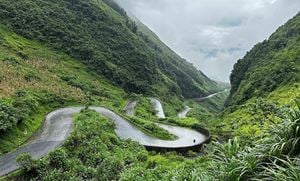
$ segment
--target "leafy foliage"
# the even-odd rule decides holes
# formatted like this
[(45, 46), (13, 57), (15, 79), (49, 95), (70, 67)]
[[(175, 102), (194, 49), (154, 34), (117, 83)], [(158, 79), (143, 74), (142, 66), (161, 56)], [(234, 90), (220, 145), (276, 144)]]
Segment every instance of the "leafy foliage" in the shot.
[(18, 118), (17, 120), (15, 113), (16, 115), (17, 110), (7, 103), (5, 102), (0, 102), (0, 131), (2, 132), (7, 130), (16, 125)]
[(231, 75), (231, 81), (232, 87), (230, 97), (226, 104), (230, 105), (241, 104), (254, 97), (260, 97), (265, 96), (277, 89), (286, 86), (292, 86), (295, 84), (300, 82), (300, 62), (299, 58), (300, 52), (300, 34), (299, 36), (300, 28), (300, 13), (281, 27), (267, 40), (254, 46), (254, 47), (243, 59), (239, 60), (237, 64), (235, 64), (234, 69)]
[(111, 0), (73, 0), (59, 1), (29, 0), (25, 1), (19, 0), (15, 1), (3, 0), (0, 4), (0, 18), (2, 23), (7, 25), (19, 34), (28, 38), (36, 39), (58, 50), (61, 50), (70, 55), (81, 60), (92, 69), (96, 70), (100, 74), (105, 76), (130, 92), (143, 93), (162, 96), (183, 95), (187, 97), (194, 97), (207, 94), (215, 89), (218, 89), (218, 85), (205, 76), (190, 64), (180, 58), (173, 52), (164, 53), (165, 49), (159, 48), (160, 52), (150, 47), (163, 47), (162, 42), (145, 42), (141, 33), (137, 33), (138, 27), (135, 23), (129, 19), (123, 9)]
[(120, 178), (120, 174), (123, 170), (131, 168), (139, 162), (144, 162), (149, 158), (143, 147), (134, 142), (127, 140), (122, 142), (115, 134), (112, 122), (103, 118), (96, 112), (88, 110), (85, 110), (77, 116), (75, 124), (75, 130), (63, 147), (51, 153), (44, 159), (36, 161), (26, 155), (22, 155), (17, 159), (26, 172), (23, 177), (24, 180), (31, 179), (61, 180), (73, 178), (71, 180), (88, 180), (97, 178), (100, 180), (117, 180)]
[(158, 126), (153, 122), (144, 120), (144, 119), (133, 116), (128, 118), (129, 121), (139, 128), (150, 135), (151, 135), (164, 140), (174, 140), (176, 137), (164, 129)]
[(13, 101), (12, 104), (8, 104), (8, 103), (4, 101), (0, 102), (0, 134), (10, 129), (31, 115), (36, 111), (39, 105), (37, 97), (31, 93), (24, 91), (19, 91), (21, 92), (17, 92)]
[(43, 124), (44, 117), (46, 113), (58, 108), (70, 105), (87, 105), (89, 104), (100, 105), (118, 110), (122, 108), (125, 102), (124, 98), (126, 95), (124, 91), (108, 82), (107, 80), (89, 69), (83, 64), (76, 60), (62, 53), (53, 51), (34, 41), (26, 39), (11, 32), (5, 27), (0, 25), (0, 116), (0, 154), (8, 152), (25, 142)]

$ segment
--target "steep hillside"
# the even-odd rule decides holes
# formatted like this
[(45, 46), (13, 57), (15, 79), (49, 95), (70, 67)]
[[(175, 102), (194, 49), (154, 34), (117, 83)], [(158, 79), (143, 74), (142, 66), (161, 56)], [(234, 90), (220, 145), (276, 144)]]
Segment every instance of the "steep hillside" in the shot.
[(25, 1), (21, 0), (12, 1), (8, 0), (2, 0), (0, 3), (0, 21), (22, 36), (40, 41), (57, 50), (61, 50), (73, 57), (77, 58), (100, 74), (131, 92), (142, 93), (152, 95), (166, 96), (177, 95), (177, 96), (194, 97), (205, 95), (218, 89), (217, 84), (206, 77), (202, 73), (173, 53), (165, 49), (161, 42), (149, 42), (146, 40), (151, 39), (141, 35), (139, 29), (127, 16), (124, 10), (119, 7), (112, 0), (68, 0), (64, 1), (48, 0), (29, 0)]
[(280, 100), (282, 96), (289, 97), (287, 94), (299, 96), (300, 70), (300, 14), (298, 14), (284, 25), (278, 29), (275, 33), (271, 35), (269, 39), (258, 44), (242, 59), (234, 66), (234, 69), (231, 75), (231, 81), (232, 87), (230, 97), (227, 103), (229, 105), (241, 104), (252, 98), (259, 97), (265, 97), (271, 93), (281, 91), (282, 95), (276, 98)]
[(117, 110), (122, 110), (128, 98), (126, 93), (119, 87), (113, 85), (103, 77), (98, 75), (95, 71), (92, 71), (79, 61), (70, 57), (63, 53), (57, 51), (53, 51), (37, 42), (26, 39), (12, 32), (5, 27), (0, 26), (0, 154), (9, 151), (19, 145), (32, 136), (32, 133), (36, 131), (42, 124), (45, 114), (51, 110), (69, 105), (83, 105), (87, 104), (102, 105)]
[(237, 62), (231, 75), (231, 80), (232, 88), (227, 103), (227, 109), (221, 115), (219, 121), (219, 127), (225, 131), (232, 132), (236, 135), (252, 137), (254, 135), (260, 135), (273, 124), (278, 124), (285, 114), (285, 108), (290, 107), (297, 107), (295, 100), (300, 98), (300, 14), (298, 14), (282, 26), (266, 40), (254, 46), (252, 50), (247, 53), (245, 57)]
[[(175, 76), (179, 77), (183, 77), (187, 76), (193, 79), (176, 79), (180, 82), (179, 84), (184, 96), (188, 98), (190, 94), (195, 95), (199, 94), (195, 91), (200, 88), (204, 93), (206, 90), (210, 90), (213, 92), (217, 92), (225, 88), (227, 86), (221, 83), (217, 84), (209, 79), (206, 75), (199, 71), (195, 71), (194, 66), (190, 63), (183, 59), (172, 50), (160, 40), (158, 36), (154, 33), (146, 26), (135, 17), (131, 15), (131, 17), (136, 24), (138, 28), (137, 33), (143, 40), (153, 51), (161, 53), (166, 61), (159, 64), (160, 68), (164, 70), (166, 74), (171, 76), (176, 69)], [(184, 86), (186, 81), (191, 85), (190, 87)], [(197, 87), (198, 85), (192, 82), (194, 81), (200, 83), (201, 87)]]
[[(234, 88), (227, 108), (218, 119), (214, 114), (224, 107), (218, 105), (227, 95), (226, 91), (198, 105), (191, 101), (185, 103), (193, 108), (186, 119), (172, 118), (182, 104), (176, 95), (174, 99), (171, 94), (163, 99), (176, 102), (167, 108), (167, 118), (159, 120), (193, 128), (203, 125), (210, 129), (213, 136), (212, 142), (200, 150), (189, 151), (185, 153), (168, 152), (166, 153), (148, 152), (144, 147), (133, 141), (120, 139), (114, 130), (114, 124), (94, 111), (84, 110), (75, 116), (74, 127), (72, 133), (61, 147), (36, 160), (27, 154), (22, 154), (16, 159), (22, 170), (0, 179), (11, 180), (180, 180), (201, 180), (205, 181), (218, 180), (258, 180), (299, 181), (300, 175), (299, 157), (300, 153), (300, 101), (297, 109), (281, 105), (291, 105), (292, 99), (299, 97), (299, 34), (299, 15), (276, 32), (272, 37), (286, 43), (286, 48), (273, 50), (272, 43), (258, 49), (254, 48), (251, 52), (256, 56), (248, 61), (240, 60), (236, 66), (232, 77)], [(194, 77), (192, 83), (201, 86), (196, 77), (204, 84), (199, 89), (202, 95), (209, 90), (217, 90), (216, 84), (206, 79), (202, 79), (203, 75), (176, 55), (146, 28), (122, 18), (127, 14), (110, 0), (97, 1), (65, 0), (60, 1), (22, 0), (13, 1), (3, 0), (0, 3), (0, 21), (7, 25), (0, 25), (0, 155), (24, 143), (41, 126), (46, 113), (57, 108), (78, 105), (87, 105), (104, 106), (121, 115), (128, 99), (136, 97), (139, 101), (136, 110), (136, 122), (141, 122), (152, 134), (156, 129), (148, 121), (158, 121), (150, 101), (142, 95), (128, 94), (119, 86), (113, 84), (110, 80), (120, 83), (116, 77), (131, 72), (130, 65), (125, 65), (105, 53), (110, 48), (120, 46), (112, 51), (111, 55), (130, 58), (126, 52), (135, 57), (129, 62), (140, 61), (138, 52), (150, 53), (144, 56), (148, 60), (142, 63), (148, 68), (143, 76), (136, 79), (145, 81), (140, 84), (150, 85), (144, 91), (149, 94), (158, 91), (161, 97), (168, 92), (172, 85), (175, 90), (172, 94), (179, 95), (185, 90), (177, 79)], [(266, 81), (268, 76), (275, 77), (275, 70), (285, 66), (286, 62), (294, 62), (293, 69), (280, 78), (279, 84), (273, 89), (263, 89), (255, 84), (256, 80)], [(90, 30), (99, 17), (111, 19), (98, 23), (100, 32)], [(71, 15), (78, 18), (92, 17), (85, 22), (76, 19), (60, 19)], [(131, 51), (123, 51), (122, 43), (128, 43), (135, 48)], [(132, 67), (134, 76), (141, 76), (137, 65)], [(249, 97), (245, 96), (250, 85), (256, 89)], [(76, 16), (71, 10), (80, 5), (80, 15)], [(147, 71), (154, 71), (152, 83), (147, 75)], [(69, 24), (68, 21), (84, 22), (85, 26), (81, 24)], [(115, 67), (119, 72), (110, 72), (109, 66)], [(266, 54), (273, 55), (272, 59), (262, 58)], [(160, 67), (163, 61), (170, 69)], [(222, 143), (217, 141), (216, 136), (222, 137)], [(124, 38), (120, 30), (128, 32)], [(280, 38), (287, 31), (290, 36)], [(173, 71), (174, 75), (173, 80), (168, 76)], [(87, 52), (83, 51), (82, 45), (87, 46)], [(108, 72), (102, 73), (101, 65)], [(100, 34), (104, 42), (98, 42)], [(185, 71), (174, 69), (181, 66)], [(103, 13), (103, 17), (98, 15), (98, 10)], [(120, 84), (124, 87), (129, 86), (124, 82)], [(94, 59), (101, 55), (104, 59)], [(246, 69), (238, 69), (239, 64)], [(189, 68), (194, 73), (186, 72)], [(160, 55), (166, 59), (159, 60)], [(100, 55), (95, 49), (99, 48)], [(182, 75), (176, 71), (187, 74)], [(94, 38), (91, 33), (96, 33)], [(105, 25), (111, 22), (111, 26)], [(81, 45), (76, 41), (82, 41)], [(187, 87), (191, 84), (187, 81)], [(198, 88), (192, 88), (192, 92)], [(194, 138), (190, 138), (191, 144)], [(90, 7), (96, 8), (91, 11)]]

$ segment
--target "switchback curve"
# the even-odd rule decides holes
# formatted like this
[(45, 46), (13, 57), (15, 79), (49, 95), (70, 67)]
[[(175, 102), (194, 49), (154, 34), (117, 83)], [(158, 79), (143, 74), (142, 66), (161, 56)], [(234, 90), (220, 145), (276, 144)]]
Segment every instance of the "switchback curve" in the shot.
[[(29, 153), (34, 158), (40, 158), (61, 145), (69, 136), (73, 128), (73, 124), (74, 114), (80, 112), (84, 107), (71, 107), (69, 108), (63, 108), (52, 112), (47, 115), (45, 121), (44, 126), (42, 131), (36, 135), (32, 142), (10, 153), (6, 154), (0, 158), (0, 176), (2, 176), (18, 169), (19, 167), (16, 161), (17, 156), (23, 153)], [(130, 139), (137, 142), (147, 147), (173, 149), (193, 147), (200, 145), (207, 141), (207, 136), (191, 129), (161, 124), (157, 124), (177, 137), (178, 139), (170, 141), (162, 140), (152, 137), (144, 133), (124, 119), (112, 111), (102, 107), (90, 107), (90, 109), (94, 110), (103, 116), (113, 121), (116, 125), (115, 130), (118, 136), (123, 139)]]

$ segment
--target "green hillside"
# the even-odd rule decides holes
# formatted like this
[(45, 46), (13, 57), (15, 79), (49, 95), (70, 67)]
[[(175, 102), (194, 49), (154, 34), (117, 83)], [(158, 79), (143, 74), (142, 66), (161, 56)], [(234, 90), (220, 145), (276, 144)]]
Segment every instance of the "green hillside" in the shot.
[[(197, 103), (192, 98), (202, 96), (225, 89), (226, 85), (212, 81), (165, 45), (152, 31), (136, 19), (131, 20), (125, 11), (112, 0), (0, 0), (0, 156), (32, 140), (32, 136), (41, 129), (46, 114), (59, 108), (80, 105), (104, 106), (126, 119), (146, 134), (169, 141), (177, 138), (166, 130), (157, 126), (156, 122), (172, 124), (193, 129), (204, 127), (210, 130), (212, 137), (211, 142), (200, 149), (183, 152), (165, 152), (147, 151), (145, 147), (133, 141), (120, 139), (116, 134), (114, 124), (94, 111), (86, 109), (75, 115), (73, 130), (63, 145), (40, 159), (34, 159), (26, 154), (20, 155), (17, 160), (22, 169), (2, 178), (9, 180), (94, 180), (154, 181), (159, 180), (243, 181), (254, 180), (299, 181), (300, 175), (300, 46), (300, 13), (281, 27), (267, 40), (258, 44), (242, 59), (235, 65), (231, 78), (232, 89), (226, 105), (221, 105), (228, 96), (228, 90)], [(158, 119), (148, 96), (154, 96), (161, 100), (167, 118)], [(134, 116), (125, 115), (124, 107), (128, 101), (133, 99), (138, 101)], [(185, 104), (192, 108), (185, 119), (178, 118), (177, 113), (183, 110)]]
[(127, 95), (124, 90), (112, 84), (106, 79), (95, 72), (90, 70), (83, 64), (79, 61), (70, 57), (63, 53), (50, 50), (38, 42), (32, 41), (19, 36), (0, 25), (0, 146), (0, 154), (9, 151), (19, 145), (31, 137), (33, 132), (35, 132), (41, 125), (47, 112), (51, 111), (54, 109), (70, 105), (86, 105), (90, 104), (106, 106), (112, 109), (121, 110), (126, 103)]
[(281, 118), (284, 117), (285, 109), (289, 107), (296, 107), (295, 99), (299, 99), (300, 95), (300, 14), (298, 14), (290, 20), (284, 25), (280, 27), (266, 40), (256, 45), (246, 54), (244, 58), (238, 61), (235, 65), (230, 78), (232, 87), (229, 97), (226, 102), (227, 107), (216, 121), (219, 126), (225, 132), (231, 132), (235, 135), (244, 136), (260, 135), (272, 125), (279, 123)]
[[(126, 12), (112, 1), (41, 1), (0, 1), (0, 54), (1, 58), (0, 77), (0, 154), (11, 150), (27, 141), (41, 127), (43, 119), (46, 113), (60, 107), (71, 105), (101, 105), (121, 113), (126, 101), (136, 93), (142, 93), (146, 96), (156, 96), (162, 99), (167, 116), (173, 116), (183, 109), (182, 95), (187, 97), (201, 96), (217, 91), (223, 87), (208, 78), (164, 45), (156, 36), (140, 23), (137, 25), (127, 17)], [(169, 139), (173, 136), (151, 123), (146, 118), (132, 118), (132, 122), (151, 135), (164, 139)], [(153, 41), (149, 40), (155, 37)]]
[[(205, 92), (205, 90), (210, 90), (213, 92), (217, 92), (224, 89), (227, 85), (220, 83), (216, 84), (216, 82), (212, 82), (209, 78), (200, 71), (196, 71), (193, 65), (180, 57), (172, 50), (161, 41), (158, 36), (136, 18), (132, 16), (131, 17), (136, 24), (138, 28), (137, 33), (152, 50), (156, 52), (160, 52), (164, 56), (164, 60), (168, 60), (159, 64), (160, 68), (164, 70), (167, 75), (172, 75), (175, 69), (176, 70), (175, 74), (179, 77), (183, 77), (187, 76), (188, 79), (178, 79), (180, 87), (184, 96), (188, 98), (191, 97), (200, 97), (205, 94), (199, 96), (198, 88), (202, 90), (201, 92)], [(191, 82), (189, 81), (194, 81), (200, 83), (201, 87), (195, 88), (197, 85)], [(194, 86), (185, 86), (185, 82), (190, 82), (189, 84)], [(193, 94), (195, 96), (189, 96)]]
[(0, 1), (0, 21), (22, 36), (40, 41), (57, 50), (61, 50), (71, 56), (79, 59), (90, 68), (122, 87), (126, 90), (131, 92), (168, 97), (172, 95), (191, 97), (196, 97), (216, 91), (218, 88), (217, 84), (209, 79), (188, 63), (173, 53), (167, 52), (160, 41), (152, 42), (147, 41), (148, 38), (140, 34), (136, 25), (127, 16), (125, 12), (112, 1), (108, 0), (72, 0), (60, 1), (52, 0), (48, 1), (42, 0), (17, 0), (15, 1), (5, 0)]
[(285, 88), (292, 91), (285, 91), (280, 97), (275, 98), (280, 100), (282, 96), (289, 97), (288, 94), (294, 94), (294, 96), (299, 96), (300, 70), (300, 14), (298, 14), (281, 27), (265, 41), (254, 46), (252, 50), (247, 53), (247, 55), (236, 64), (231, 75), (231, 85), (232, 83), (231, 93), (227, 103), (229, 105), (241, 104), (252, 98), (259, 97), (266, 97), (272, 92), (278, 92)]

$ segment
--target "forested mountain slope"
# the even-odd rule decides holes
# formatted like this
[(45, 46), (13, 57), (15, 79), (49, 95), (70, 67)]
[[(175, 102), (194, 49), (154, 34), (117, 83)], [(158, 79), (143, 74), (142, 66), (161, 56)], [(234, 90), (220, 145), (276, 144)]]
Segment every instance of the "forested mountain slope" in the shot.
[(164, 47), (161, 41), (151, 42), (145, 34), (141, 34), (138, 27), (128, 17), (125, 11), (111, 0), (67, 0), (63, 1), (51, 0), (29, 0), (25, 1), (21, 0), (12, 1), (8, 0), (2, 0), (0, 3), (0, 22), (4, 24), (17, 33), (27, 38), (34, 39), (45, 43), (49, 46), (55, 49), (60, 50), (78, 59), (102, 75), (131, 92), (162, 96), (167, 95), (183, 95), (186, 97), (195, 97), (205, 95), (218, 89), (218, 85), (204, 75), (190, 64), (182, 59), (174, 53)]
[[(226, 87), (230, 87), (228, 85), (220, 83), (216, 88), (216, 82), (213, 82), (201, 72), (197, 71), (194, 71), (194, 66), (190, 63), (183, 59), (178, 55), (171, 49), (160, 40), (158, 36), (154, 33), (146, 26), (135, 17), (131, 14), (130, 16), (138, 27), (137, 33), (152, 50), (156, 52), (160, 52), (164, 57), (165, 62), (159, 65), (164, 71), (165, 69), (167, 75), (172, 75), (173, 70), (177, 70), (175, 74), (179, 77), (184, 77), (186, 73), (188, 76), (194, 79), (176, 79), (180, 81), (179, 85), (183, 85), (181, 87), (184, 96), (189, 96), (189, 94), (197, 95), (197, 91), (194, 86), (190, 87), (184, 86), (184, 81), (191, 81), (200, 82), (202, 86), (200, 89), (203, 91), (207, 90), (211, 90), (215, 92), (222, 90)], [(165, 68), (170, 67), (172, 68)]]
[[(254, 46), (254, 48), (242, 59), (234, 66), (234, 69), (231, 75), (231, 81), (232, 87), (230, 97), (227, 103), (229, 105), (241, 104), (252, 98), (259, 97), (265, 97), (275, 90), (275, 92), (285, 88), (294, 91), (290, 91), (290, 94), (294, 94), (299, 96), (300, 70), (300, 15), (299, 13), (280, 28), (266, 40)], [(287, 94), (288, 94), (288, 91), (283, 91)]]
[(245, 136), (259, 135), (272, 125), (279, 123), (284, 114), (286, 108), (291, 107), (296, 107), (296, 100), (300, 98), (300, 15), (299, 13), (281, 27), (266, 40), (254, 46), (254, 48), (246, 54), (244, 58), (238, 61), (235, 65), (230, 78), (232, 87), (229, 97), (226, 104), (227, 108), (221, 115), (219, 122), (220, 127), (224, 130), (232, 132), (236, 135)]
[(83, 63), (65, 54), (58, 51), (54, 51), (35, 41), (29, 40), (14, 33), (4, 26), (0, 26), (0, 155), (5, 152), (10, 151), (19, 145), (24, 143), (43, 123), (45, 114), (51, 110), (69, 105), (85, 105), (89, 104), (98, 105), (102, 105), (111, 109), (117, 109), (122, 110), (128, 98), (124, 90), (119, 87), (112, 85), (108, 80), (87, 68)]
[[(1, 179), (14, 180), (190, 180), (258, 180), (299, 181), (300, 175), (299, 159), (300, 151), (300, 103), (291, 105), (294, 100), (300, 97), (299, 74), (299, 15), (282, 27), (268, 40), (258, 45), (236, 65), (231, 78), (233, 86), (226, 110), (217, 117), (207, 109), (222, 110), (218, 103), (226, 97), (226, 92), (204, 102), (199, 106), (191, 100), (184, 102), (193, 109), (185, 120), (175, 117), (184, 104), (178, 98), (183, 94), (187, 97), (203, 95), (220, 87), (179, 57), (160, 41), (149, 29), (138, 22), (134, 23), (129, 19), (124, 11), (111, 0), (0, 0), (0, 62), (0, 156), (25, 143), (41, 127), (46, 113), (58, 108), (79, 105), (103, 106), (112, 110), (146, 131), (153, 136), (173, 136), (155, 128), (156, 113), (146, 95), (134, 95), (130, 91), (148, 94), (167, 99), (162, 101), (167, 118), (158, 120), (193, 128), (204, 126), (213, 134), (212, 142), (202, 149), (183, 153), (169, 152), (165, 153), (149, 152), (142, 146), (133, 141), (120, 139), (114, 130), (115, 124), (93, 111), (85, 110), (75, 116), (74, 127), (71, 135), (61, 147), (40, 159), (36, 160), (29, 155), (20, 155), (17, 160), (21, 167), (20, 171)], [(131, 98), (138, 100), (134, 118), (124, 115), (124, 107)], [(268, 80), (273, 80), (274, 84), (268, 84)], [(119, 85), (113, 85), (112, 80)]]

